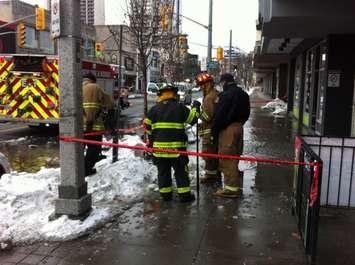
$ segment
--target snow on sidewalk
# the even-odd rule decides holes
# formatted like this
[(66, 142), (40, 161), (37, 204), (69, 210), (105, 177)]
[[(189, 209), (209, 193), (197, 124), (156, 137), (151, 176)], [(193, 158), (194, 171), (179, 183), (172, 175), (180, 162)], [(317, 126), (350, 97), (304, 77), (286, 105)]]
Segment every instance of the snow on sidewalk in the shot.
[[(43, 240), (67, 240), (75, 238), (84, 234), (112, 218), (114, 212), (109, 203), (116, 199), (133, 200), (142, 196), (145, 189), (146, 182), (152, 183), (156, 177), (156, 170), (154, 166), (143, 159), (134, 155), (134, 150), (120, 149), (118, 162), (111, 164), (111, 149), (106, 153), (107, 158), (96, 164), (99, 173), (87, 178), (88, 184), (88, 192), (92, 194), (93, 204), (93, 210), (88, 218), (83, 221), (69, 219), (65, 215), (49, 223), (48, 218), (54, 211), (54, 200), (58, 196), (57, 192), (60, 174), (60, 169), (43, 169), (34, 174), (13, 172), (2, 176), (0, 180), (0, 242), (11, 241), (15, 243), (31, 242)], [(123, 139), (123, 143), (134, 145), (143, 143), (138, 136), (127, 136)]]
[(285, 115), (287, 112), (287, 103), (286, 103), (282, 100), (278, 98), (277, 98), (263, 106), (262, 105), (262, 109), (267, 109), (271, 110), (273, 115), (277, 116), (278, 115)]

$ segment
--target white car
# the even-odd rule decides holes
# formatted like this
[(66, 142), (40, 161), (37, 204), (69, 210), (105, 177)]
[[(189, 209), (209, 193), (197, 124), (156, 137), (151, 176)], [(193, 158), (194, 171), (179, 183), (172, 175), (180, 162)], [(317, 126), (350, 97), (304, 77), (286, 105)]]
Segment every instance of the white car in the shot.
[(149, 82), (147, 86), (147, 94), (152, 95), (156, 95), (159, 88), (158, 84), (157, 83)]

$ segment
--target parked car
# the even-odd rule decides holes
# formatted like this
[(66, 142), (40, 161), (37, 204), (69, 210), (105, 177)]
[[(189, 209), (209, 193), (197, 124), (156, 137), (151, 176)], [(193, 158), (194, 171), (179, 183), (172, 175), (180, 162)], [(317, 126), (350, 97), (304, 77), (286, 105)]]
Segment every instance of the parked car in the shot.
[(147, 93), (150, 95), (156, 95), (159, 88), (159, 85), (157, 83), (149, 82), (147, 86)]
[(183, 102), (188, 91), (192, 91), (192, 85), (189, 83), (183, 82), (179, 82), (175, 84), (178, 86), (178, 94), (180, 98), (180, 102), (181, 101)]
[(11, 172), (10, 171), (10, 164), (8, 160), (4, 154), (0, 153), (0, 179), (3, 174)]

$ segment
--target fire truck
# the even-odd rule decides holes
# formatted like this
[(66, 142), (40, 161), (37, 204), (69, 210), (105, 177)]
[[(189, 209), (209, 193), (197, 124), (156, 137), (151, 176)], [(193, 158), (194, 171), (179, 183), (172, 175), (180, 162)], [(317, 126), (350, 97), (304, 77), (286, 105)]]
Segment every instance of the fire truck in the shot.
[[(16, 54), (18, 55), (0, 55), (0, 121), (7, 121), (24, 122), (31, 126), (59, 124), (59, 96), (60, 92), (59, 85), (59, 72), (60, 62), (56, 56)], [(82, 73), (92, 72), (96, 76), (98, 84), (109, 94), (113, 96), (117, 82), (118, 75), (116, 66), (99, 62), (84, 60), (82, 62)]]

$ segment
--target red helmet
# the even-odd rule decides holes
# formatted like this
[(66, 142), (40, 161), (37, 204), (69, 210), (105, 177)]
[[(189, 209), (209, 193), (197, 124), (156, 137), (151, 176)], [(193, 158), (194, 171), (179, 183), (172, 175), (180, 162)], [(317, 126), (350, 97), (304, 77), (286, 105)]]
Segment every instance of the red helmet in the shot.
[(213, 82), (214, 80), (213, 76), (207, 73), (202, 73), (198, 75), (197, 75), (195, 79), (196, 81), (196, 85), (198, 85), (199, 86), (211, 81)]

